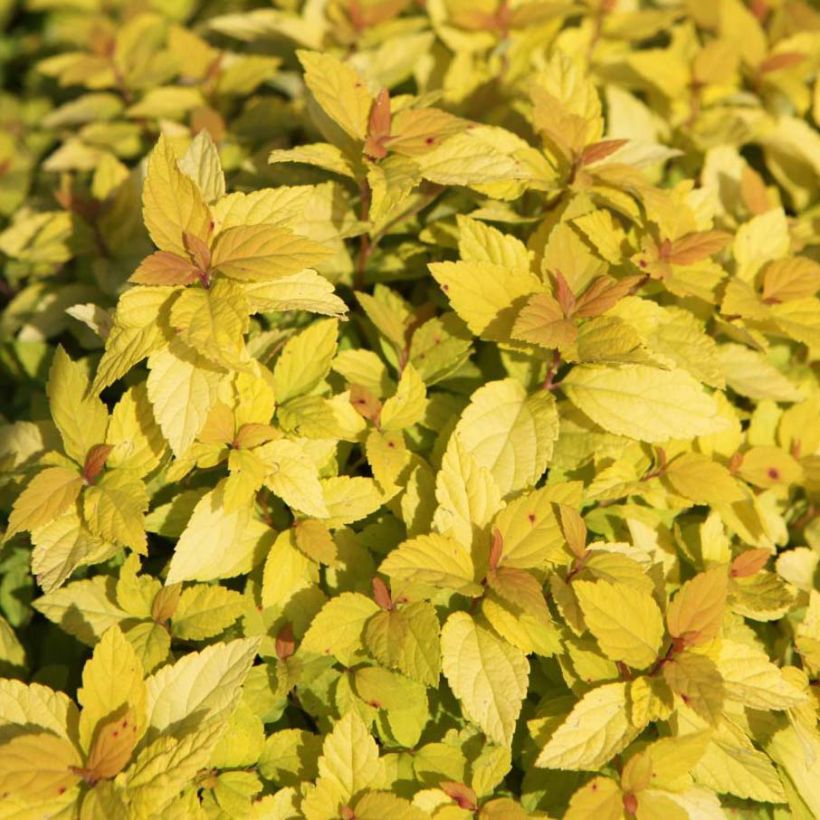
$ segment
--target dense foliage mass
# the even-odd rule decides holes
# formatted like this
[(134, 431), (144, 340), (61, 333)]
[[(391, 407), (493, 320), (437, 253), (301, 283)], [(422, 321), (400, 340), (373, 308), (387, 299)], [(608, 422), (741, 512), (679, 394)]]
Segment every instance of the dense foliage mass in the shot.
[(816, 725), (820, 668), (820, 300), (820, 13), (806, 0), (283, 0), (265, 8), (240, 0), (0, 0), (0, 258), (2, 262), (0, 501), (5, 523), (0, 573), (0, 818), (227, 818), (403, 820), (811, 818), (820, 816), (820, 734)]

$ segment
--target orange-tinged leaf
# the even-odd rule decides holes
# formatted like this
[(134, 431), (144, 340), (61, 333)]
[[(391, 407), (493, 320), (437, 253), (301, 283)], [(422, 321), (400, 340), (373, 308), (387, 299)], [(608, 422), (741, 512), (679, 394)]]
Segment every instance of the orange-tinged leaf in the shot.
[(74, 770), (82, 764), (79, 752), (74, 745), (64, 738), (43, 731), (19, 735), (0, 746), (0, 799), (11, 797), (33, 802), (55, 800), (78, 782), (81, 778)]
[(556, 270), (554, 274), (555, 280), (555, 296), (565, 316), (568, 317), (574, 313), (575, 303), (576, 303), (575, 296), (568, 282), (560, 270)]
[(133, 708), (128, 708), (125, 714), (107, 719), (97, 727), (84, 771), (84, 777), (91, 782), (112, 778), (125, 768), (131, 757), (138, 739), (138, 728)]
[(767, 303), (780, 303), (813, 296), (820, 288), (820, 263), (807, 257), (797, 256), (772, 261), (765, 267), (763, 277), (763, 300)]
[(744, 165), (741, 175), (740, 194), (742, 200), (746, 207), (753, 216), (765, 213), (770, 207), (769, 197), (766, 186), (761, 176), (748, 165)]
[(246, 423), (241, 426), (237, 432), (233, 442), (235, 447), (239, 449), (250, 449), (273, 440), (281, 436), (281, 432), (271, 425), (259, 423)]
[(683, 585), (667, 608), (667, 623), (670, 634), (675, 638), (682, 638), (686, 645), (691, 646), (709, 642), (719, 633), (726, 605), (728, 575), (726, 566), (721, 565), (712, 568), (694, 577)]
[(541, 583), (529, 572), (525, 570), (503, 566), (489, 571), (487, 575), (487, 585), (502, 599), (515, 608), (534, 617), (544, 623), (550, 622), (550, 618), (543, 592)]
[(757, 573), (763, 568), (772, 554), (770, 550), (763, 548), (747, 550), (741, 553), (732, 561), (730, 573), (731, 577), (736, 578), (748, 577)]
[(573, 321), (566, 319), (560, 304), (551, 296), (545, 293), (538, 293), (532, 295), (519, 313), (512, 330), (513, 338), (550, 349), (561, 348), (573, 343), (577, 336), (577, 329)]
[(157, 251), (144, 259), (134, 273), (129, 278), (129, 282), (145, 285), (187, 285), (196, 281), (201, 273), (189, 259), (168, 251)]
[(354, 409), (364, 418), (372, 422), (377, 423), (381, 412), (382, 404), (368, 389), (360, 385), (352, 385), (349, 392), (349, 400)]
[(600, 315), (610, 309), (622, 298), (630, 293), (641, 281), (643, 277), (637, 276), (628, 276), (618, 280), (608, 275), (604, 275), (593, 280), (583, 293), (577, 298), (573, 315), (580, 318), (590, 318)]
[(198, 440), (207, 444), (219, 444), (228, 445), (234, 441), (235, 433), (235, 419), (233, 411), (221, 401), (217, 401), (210, 410), (203, 426), (197, 436)]
[(584, 166), (599, 162), (605, 159), (629, 142), (627, 139), (611, 139), (594, 143), (585, 147), (581, 155), (580, 164)]
[(678, 265), (691, 265), (716, 253), (726, 246), (732, 239), (732, 235), (723, 231), (706, 231), (708, 232), (693, 233), (673, 241), (662, 254), (662, 258), (666, 261)]
[(214, 243), (211, 262), (214, 269), (231, 278), (241, 281), (271, 281), (295, 274), (318, 263), (330, 255), (330, 251), (314, 241), (298, 236), (285, 228), (262, 224), (258, 225), (246, 225), (229, 228), (218, 235)]
[(162, 587), (157, 593), (152, 603), (151, 612), (151, 616), (154, 621), (159, 624), (165, 624), (172, 618), (176, 611), (178, 606), (182, 591), (182, 583), (176, 583)]
[(489, 560), (488, 565), (490, 570), (494, 570), (497, 568), (503, 553), (503, 536), (498, 528), (493, 528), (492, 541), (489, 556)]
[(91, 448), (86, 456), (83, 468), (83, 476), (88, 483), (93, 483), (102, 471), (110, 453), (113, 449), (113, 445), (99, 444)]
[(285, 660), (293, 655), (295, 651), (296, 645), (294, 636), (292, 623), (286, 623), (279, 631), (276, 637), (275, 644), (275, 649), (277, 657), (281, 660)]
[(386, 583), (378, 576), (374, 576), (371, 582), (373, 593), (373, 600), (384, 610), (391, 610), (393, 607), (393, 603), (389, 589)]
[(462, 783), (451, 781), (444, 781), (439, 784), (439, 788), (443, 791), (461, 808), (470, 811), (476, 811), (478, 807), (478, 799), (474, 790), (468, 786)]
[(315, 562), (331, 566), (336, 566), (338, 562), (337, 547), (327, 526), (321, 521), (314, 519), (301, 519), (294, 523), (296, 545), (301, 551)]
[(797, 52), (781, 52), (772, 55), (763, 60), (758, 67), (758, 71), (763, 74), (796, 66), (804, 62), (807, 55)]
[(201, 238), (195, 234), (185, 230), (183, 233), (183, 241), (188, 254), (196, 268), (201, 271), (206, 271), (210, 268), (211, 254), (208, 244)]
[(390, 136), (391, 126), (391, 117), (389, 93), (387, 89), (382, 89), (372, 104), (369, 116), (367, 136), (364, 147), (364, 153), (373, 159), (383, 159), (387, 154), (386, 143)]
[(565, 539), (571, 550), (577, 557), (582, 558), (586, 552), (587, 527), (581, 515), (574, 508), (561, 504), (556, 504), (557, 509), (562, 531)]

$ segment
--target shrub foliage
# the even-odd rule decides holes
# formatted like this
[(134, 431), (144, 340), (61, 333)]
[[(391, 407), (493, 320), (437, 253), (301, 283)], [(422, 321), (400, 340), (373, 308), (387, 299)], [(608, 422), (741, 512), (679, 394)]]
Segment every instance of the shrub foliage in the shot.
[(521, 0), (355, 0), (248, 2), (3, 0), (0, 54), (0, 257), (3, 261), (1, 491), (6, 523), (0, 562), (0, 818), (237, 818), (378, 820), (563, 818), (808, 818), (820, 816), (820, 736), (816, 724), (820, 645), (820, 385), (820, 230), (820, 14), (804, 0)]

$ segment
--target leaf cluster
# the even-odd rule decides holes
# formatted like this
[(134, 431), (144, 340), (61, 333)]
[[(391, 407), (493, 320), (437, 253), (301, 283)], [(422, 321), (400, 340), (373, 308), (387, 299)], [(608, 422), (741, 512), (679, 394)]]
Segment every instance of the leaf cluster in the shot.
[(340, 820), (771, 818), (820, 816), (820, 594), (817, 581), (820, 558), (820, 14), (804, 0), (692, 0), (658, 3), (617, 0), (331, 0), (325, 3), (26, 1), (18, 8), (0, 0), (0, 264), (0, 464), (0, 818), (242, 818)]

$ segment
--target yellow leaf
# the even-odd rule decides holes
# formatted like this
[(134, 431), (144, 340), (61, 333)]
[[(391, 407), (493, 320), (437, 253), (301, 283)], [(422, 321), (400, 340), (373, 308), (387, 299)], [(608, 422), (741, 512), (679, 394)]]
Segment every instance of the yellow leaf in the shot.
[(408, 363), (404, 368), (395, 394), (387, 399), (382, 406), (380, 417), (380, 428), (385, 431), (401, 430), (413, 426), (423, 418), (427, 403), (425, 386), (418, 373), (412, 365)]
[(373, 100), (362, 77), (352, 68), (331, 55), (316, 52), (298, 51), (297, 55), (305, 71), (304, 77), (306, 85), (324, 112), (354, 140), (363, 141), (367, 134), (368, 120)]
[(265, 482), (269, 488), (289, 505), (311, 517), (324, 518), (330, 515), (316, 466), (308, 458), (302, 448), (294, 442), (282, 439), (260, 446), (255, 452), (268, 469)]
[(671, 690), (680, 696), (685, 703), (710, 725), (716, 726), (720, 720), (724, 702), (724, 689), (722, 676), (714, 662), (708, 657), (690, 652), (683, 652), (676, 655), (662, 666), (663, 677)]
[(546, 390), (529, 395), (521, 383), (512, 378), (488, 383), (475, 391), (453, 434), (460, 437), (465, 450), (473, 456), (478, 464), (490, 471), (503, 496), (535, 484), (548, 466), (558, 432), (558, 415), (554, 399)]
[(73, 770), (82, 764), (78, 750), (66, 739), (44, 732), (35, 732), (16, 736), (0, 746), (0, 793), (6, 798), (16, 798), (29, 802), (54, 801), (80, 781), (80, 775)]
[(669, 463), (665, 470), (664, 475), (676, 492), (698, 504), (729, 503), (740, 500), (744, 497), (740, 487), (727, 468), (703, 455), (694, 452), (683, 454)]
[(642, 365), (627, 364), (616, 367), (581, 365), (572, 369), (562, 382), (563, 391), (576, 406), (607, 431), (643, 441), (658, 442), (673, 439), (688, 439), (722, 430), (726, 424), (719, 415), (716, 403), (689, 374), (681, 370), (665, 371)]
[(52, 417), (62, 437), (66, 454), (79, 464), (83, 464), (88, 452), (93, 446), (104, 442), (108, 423), (108, 411), (97, 395), (88, 395), (89, 386), (86, 369), (79, 363), (71, 360), (62, 347), (58, 345), (53, 358), (46, 390), (49, 400)]
[(809, 699), (807, 693), (793, 685), (784, 675), (782, 670), (771, 662), (763, 650), (731, 640), (722, 640), (720, 647), (720, 652), (717, 664), (723, 679), (727, 699), (739, 702), (752, 709), (767, 710), (783, 710), (803, 704)]
[(517, 238), (477, 220), (458, 214), (457, 221), (459, 232), (459, 252), (462, 259), (467, 262), (485, 262), (505, 267), (517, 273), (527, 273), (530, 269), (530, 253), (525, 245)]
[(106, 467), (127, 470), (139, 477), (147, 475), (157, 467), (166, 451), (165, 444), (161, 431), (154, 420), (145, 383), (127, 389), (113, 409), (105, 442), (113, 447), (106, 462)]
[(611, 583), (601, 580), (594, 582), (577, 580), (571, 584), (583, 612), (586, 625), (598, 641), (601, 649), (611, 660), (620, 661), (635, 669), (645, 668), (656, 660), (664, 632), (661, 610), (650, 594), (621, 583)]
[(147, 381), (147, 389), (156, 420), (175, 455), (180, 456), (188, 449), (203, 426), (210, 410), (217, 397), (217, 388), (223, 374), (217, 367), (180, 344), (172, 344), (168, 348), (155, 352), (150, 356), (148, 365), (150, 371)]
[(502, 553), (500, 561), (502, 565), (525, 569), (534, 568), (545, 568), (548, 564), (562, 562), (568, 555), (565, 538), (559, 521), (557, 504), (577, 506), (581, 504), (581, 484), (576, 482), (547, 486), (514, 499), (498, 514), (494, 523), (502, 538)]
[(454, 540), (442, 535), (432, 533), (407, 540), (390, 552), (379, 568), (379, 571), (390, 577), (400, 581), (422, 584), (452, 590), (465, 595), (481, 595), (481, 588), (475, 581), (475, 571), (471, 557), (466, 548)]
[(624, 748), (640, 731), (631, 725), (628, 716), (626, 689), (624, 683), (609, 683), (591, 690), (578, 701), (566, 719), (552, 734), (536, 760), (535, 765), (539, 767), (580, 771), (598, 769)]
[(113, 327), (106, 340), (106, 348), (100, 361), (91, 392), (98, 393), (124, 375), (135, 365), (166, 343), (159, 320), (160, 310), (176, 291), (176, 287), (138, 287), (125, 292), (120, 296)]
[(478, 625), (466, 612), (456, 612), (450, 616), (442, 629), (441, 638), (443, 672), (453, 692), (461, 703), (466, 716), (478, 725), (489, 738), (496, 743), (506, 746), (511, 744), (516, 723), (527, 688), (530, 668), (526, 657), (521, 651), (495, 636), (492, 632)]
[(294, 397), (309, 393), (323, 381), (328, 373), (337, 349), (338, 321), (334, 319), (316, 321), (288, 340), (276, 362), (273, 372), (273, 382), (276, 401), (281, 404)]
[(84, 749), (90, 750), (98, 727), (115, 716), (121, 720), (128, 711), (138, 730), (138, 737), (145, 728), (146, 690), (143, 678), (143, 668), (131, 645), (117, 626), (113, 626), (106, 631), (95, 648), (92, 656), (83, 669), (82, 687), (78, 691), (78, 699), (83, 708), (80, 715), (79, 736)]
[(148, 507), (149, 500), (145, 485), (133, 474), (126, 470), (112, 470), (107, 472), (94, 484), (85, 491), (83, 501), (83, 518), (90, 531), (101, 538), (128, 546), (139, 553), (145, 553), (147, 549), (147, 539), (145, 529), (144, 514)]
[(301, 163), (317, 167), (352, 179), (356, 178), (354, 167), (344, 153), (337, 147), (329, 143), (319, 142), (286, 149), (275, 149), (269, 153), (268, 162), (272, 164), (287, 162)]
[(656, 741), (646, 748), (644, 753), (651, 763), (652, 777), (651, 783), (652, 787), (674, 790), (682, 790), (691, 784), (691, 773), (703, 756), (711, 741), (712, 731), (705, 730), (688, 734), (662, 738)]
[(207, 129), (202, 129), (194, 138), (179, 163), (179, 169), (195, 183), (206, 203), (212, 203), (225, 195), (225, 180), (220, 161), (218, 151)]
[(6, 539), (21, 531), (28, 531), (41, 527), (57, 518), (75, 502), (83, 487), (83, 478), (76, 471), (63, 467), (49, 467), (35, 475), (15, 501), (9, 519)]
[(588, 820), (592, 818), (599, 820), (623, 820), (625, 816), (623, 804), (623, 795), (620, 788), (616, 782), (610, 778), (598, 776), (594, 778), (579, 789), (572, 795), (567, 810), (564, 815), (564, 820)]
[(430, 271), (449, 299), (453, 309), (464, 321), (472, 332), (484, 339), (509, 343), (518, 312), (528, 296), (542, 290), (543, 286), (539, 279), (529, 271), (519, 272), (509, 268), (487, 262), (462, 261), (434, 263), (429, 266)]
[(155, 245), (162, 250), (169, 251), (186, 258), (187, 252), (183, 234), (190, 234), (204, 241), (210, 236), (212, 225), (210, 212), (194, 182), (180, 170), (169, 139), (162, 134), (148, 159), (146, 178), (143, 190), (143, 214), (146, 226)]
[(314, 270), (306, 269), (294, 274), (268, 282), (247, 283), (244, 287), (249, 303), (250, 312), (289, 311), (303, 310), (319, 314), (343, 318), (347, 316), (347, 307), (344, 301), (335, 295), (333, 285), (326, 279)]
[(333, 781), (340, 789), (342, 795), (346, 800), (363, 790), (377, 788), (384, 783), (384, 765), (379, 759), (379, 751), (364, 722), (355, 711), (350, 711), (334, 724), (332, 731), (325, 737), (318, 765), (319, 776)]
[(434, 517), (435, 528), (443, 534), (452, 536), (467, 547), (471, 546), (476, 535), (483, 532), (501, 506), (501, 494), (490, 471), (477, 463), (476, 458), (466, 451), (458, 436), (452, 435), (449, 440), (436, 480), (436, 498), (439, 504)]
[(249, 367), (249, 357), (245, 349), (244, 335), (248, 328), (248, 318), (249, 308), (241, 286), (229, 280), (217, 279), (208, 290), (197, 288), (185, 288), (171, 307), (170, 321), (179, 339), (199, 354), (217, 365), (231, 369), (243, 369)]
[(323, 493), (328, 512), (325, 523), (331, 529), (360, 520), (371, 514), (381, 506), (382, 495), (373, 479), (359, 476), (337, 476), (322, 480)]
[(224, 484), (218, 484), (216, 488), (205, 494), (198, 502), (177, 544), (170, 564), (166, 584), (187, 580), (205, 581), (230, 577), (249, 571), (253, 564), (261, 560), (260, 550), (267, 549), (264, 540), (271, 531), (263, 523), (251, 519), (251, 508), (241, 507), (230, 513), (224, 507)]
[(313, 619), (300, 645), (302, 651), (335, 656), (344, 666), (353, 666), (363, 650), (362, 637), (366, 622), (381, 609), (372, 599), (358, 593), (344, 592), (326, 603), (322, 609)]

